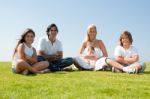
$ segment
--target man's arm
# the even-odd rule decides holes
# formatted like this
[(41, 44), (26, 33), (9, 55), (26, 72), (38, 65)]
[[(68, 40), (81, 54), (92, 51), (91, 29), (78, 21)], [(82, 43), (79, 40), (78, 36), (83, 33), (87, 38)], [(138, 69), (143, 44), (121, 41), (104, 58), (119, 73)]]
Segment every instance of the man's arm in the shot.
[(63, 56), (63, 52), (61, 51), (59, 51), (55, 54), (51, 55), (47, 55), (42, 51), (38, 51), (38, 55), (43, 56), (46, 60), (50, 61), (54, 61), (62, 58)]

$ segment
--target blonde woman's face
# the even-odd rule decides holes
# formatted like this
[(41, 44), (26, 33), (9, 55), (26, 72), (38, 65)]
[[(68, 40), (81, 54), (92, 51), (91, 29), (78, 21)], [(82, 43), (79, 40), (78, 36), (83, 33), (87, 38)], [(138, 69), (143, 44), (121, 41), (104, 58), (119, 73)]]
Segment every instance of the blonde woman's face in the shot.
[(34, 40), (34, 37), (33, 33), (30, 32), (26, 34), (28, 35), (25, 36), (25, 42), (29, 44), (32, 44)]
[(95, 39), (96, 37), (96, 33), (97, 35), (96, 30), (95, 28), (91, 28), (89, 31), (88, 36), (89, 34), (89, 38), (91, 41)]

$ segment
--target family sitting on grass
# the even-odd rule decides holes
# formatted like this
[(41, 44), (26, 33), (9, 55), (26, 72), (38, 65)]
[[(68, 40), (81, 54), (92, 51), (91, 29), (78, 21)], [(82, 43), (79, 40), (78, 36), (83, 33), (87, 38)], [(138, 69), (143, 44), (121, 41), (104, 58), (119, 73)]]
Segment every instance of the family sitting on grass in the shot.
[(46, 31), (47, 35), (46, 37), (40, 39), (38, 45), (37, 52), (33, 46), (32, 48), (32, 44), (34, 40), (35, 34), (33, 30), (28, 28), (24, 31), (20, 38), (14, 51), (12, 65), (12, 72), (26, 75), (32, 73), (42, 73), (72, 69), (72, 64), (74, 64), (77, 69), (80, 70), (92, 70), (97, 71), (102, 70), (106, 70), (108, 69), (113, 71), (111, 72), (118, 72), (135, 73), (144, 72), (145, 68), (145, 65), (139, 62), (139, 57), (138, 53), (136, 49), (132, 44), (133, 41), (132, 36), (129, 31), (124, 31), (121, 35), (119, 39), (120, 44), (115, 48), (115, 53), (114, 51), (115, 59), (116, 60), (108, 58), (107, 50), (106, 49), (104, 44), (102, 40), (100, 40), (96, 39), (97, 34), (97, 30), (95, 25), (92, 24), (88, 26), (86, 40), (84, 41), (83, 42), (80, 49), (79, 56), (74, 58), (69, 57), (67, 58), (63, 58), (63, 50), (61, 41), (60, 41), (56, 38), (58, 33), (58, 29), (56, 25), (52, 24), (48, 26)]

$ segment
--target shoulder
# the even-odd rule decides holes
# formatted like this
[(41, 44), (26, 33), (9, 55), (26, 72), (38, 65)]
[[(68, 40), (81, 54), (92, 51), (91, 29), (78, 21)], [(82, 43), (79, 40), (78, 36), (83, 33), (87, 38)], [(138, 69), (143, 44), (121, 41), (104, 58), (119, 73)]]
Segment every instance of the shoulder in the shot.
[(35, 53), (36, 51), (36, 50), (33, 46), (32, 48)]
[(102, 40), (96, 40), (96, 44), (100, 46), (100, 47), (104, 46), (104, 44)]
[(35, 52), (37, 50), (32, 46), (32, 48)]
[(136, 47), (132, 45), (129, 47), (132, 49), (136, 49)]
[(58, 45), (62, 45), (62, 42), (60, 40), (56, 39), (55, 43)]
[(56, 39), (57, 44), (58, 43), (62, 43), (60, 40)]
[(81, 46), (86, 47), (88, 43), (88, 41), (83, 41)]
[(124, 48), (122, 46), (118, 45), (117, 44), (116, 48), (120, 49)]
[(17, 51), (23, 51), (25, 49), (25, 45), (22, 43), (20, 43), (17, 48)]
[(103, 41), (98, 39), (99, 40), (96, 40), (97, 43), (102, 44), (103, 44)]
[(24, 43), (20, 43), (18, 46), (18, 48), (25, 48), (25, 47)]
[(95, 40), (98, 42), (102, 42), (103, 41), (99, 39)]
[(130, 46), (130, 49), (136, 51), (137, 51), (136, 47), (134, 46)]
[(83, 45), (87, 45), (88, 42), (87, 41), (83, 41), (82, 44)]
[(48, 37), (42, 37), (38, 40), (43, 41), (47, 41)]
[(118, 45), (115, 47), (115, 50), (123, 50), (124, 48), (122, 46)]

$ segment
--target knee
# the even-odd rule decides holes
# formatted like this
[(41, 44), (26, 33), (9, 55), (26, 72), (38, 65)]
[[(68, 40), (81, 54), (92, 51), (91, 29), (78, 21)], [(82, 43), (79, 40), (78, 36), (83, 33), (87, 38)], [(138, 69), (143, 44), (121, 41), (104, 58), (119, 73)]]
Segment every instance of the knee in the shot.
[(108, 58), (105, 59), (106, 64), (111, 65), (111, 62), (112, 60)]
[(66, 59), (69, 63), (73, 63), (74, 61), (74, 59), (70, 57)]
[(47, 61), (45, 61), (43, 62), (44, 66), (48, 67), (49, 66), (49, 62)]
[(73, 61), (73, 58), (69, 57), (70, 58), (66, 58), (68, 59), (66, 60)]
[(139, 64), (137, 64), (138, 71), (139, 70), (143, 69), (141, 68), (143, 67)]
[(17, 62), (16, 66), (17, 65), (19, 65), (25, 63), (25, 60), (21, 59), (18, 59)]

